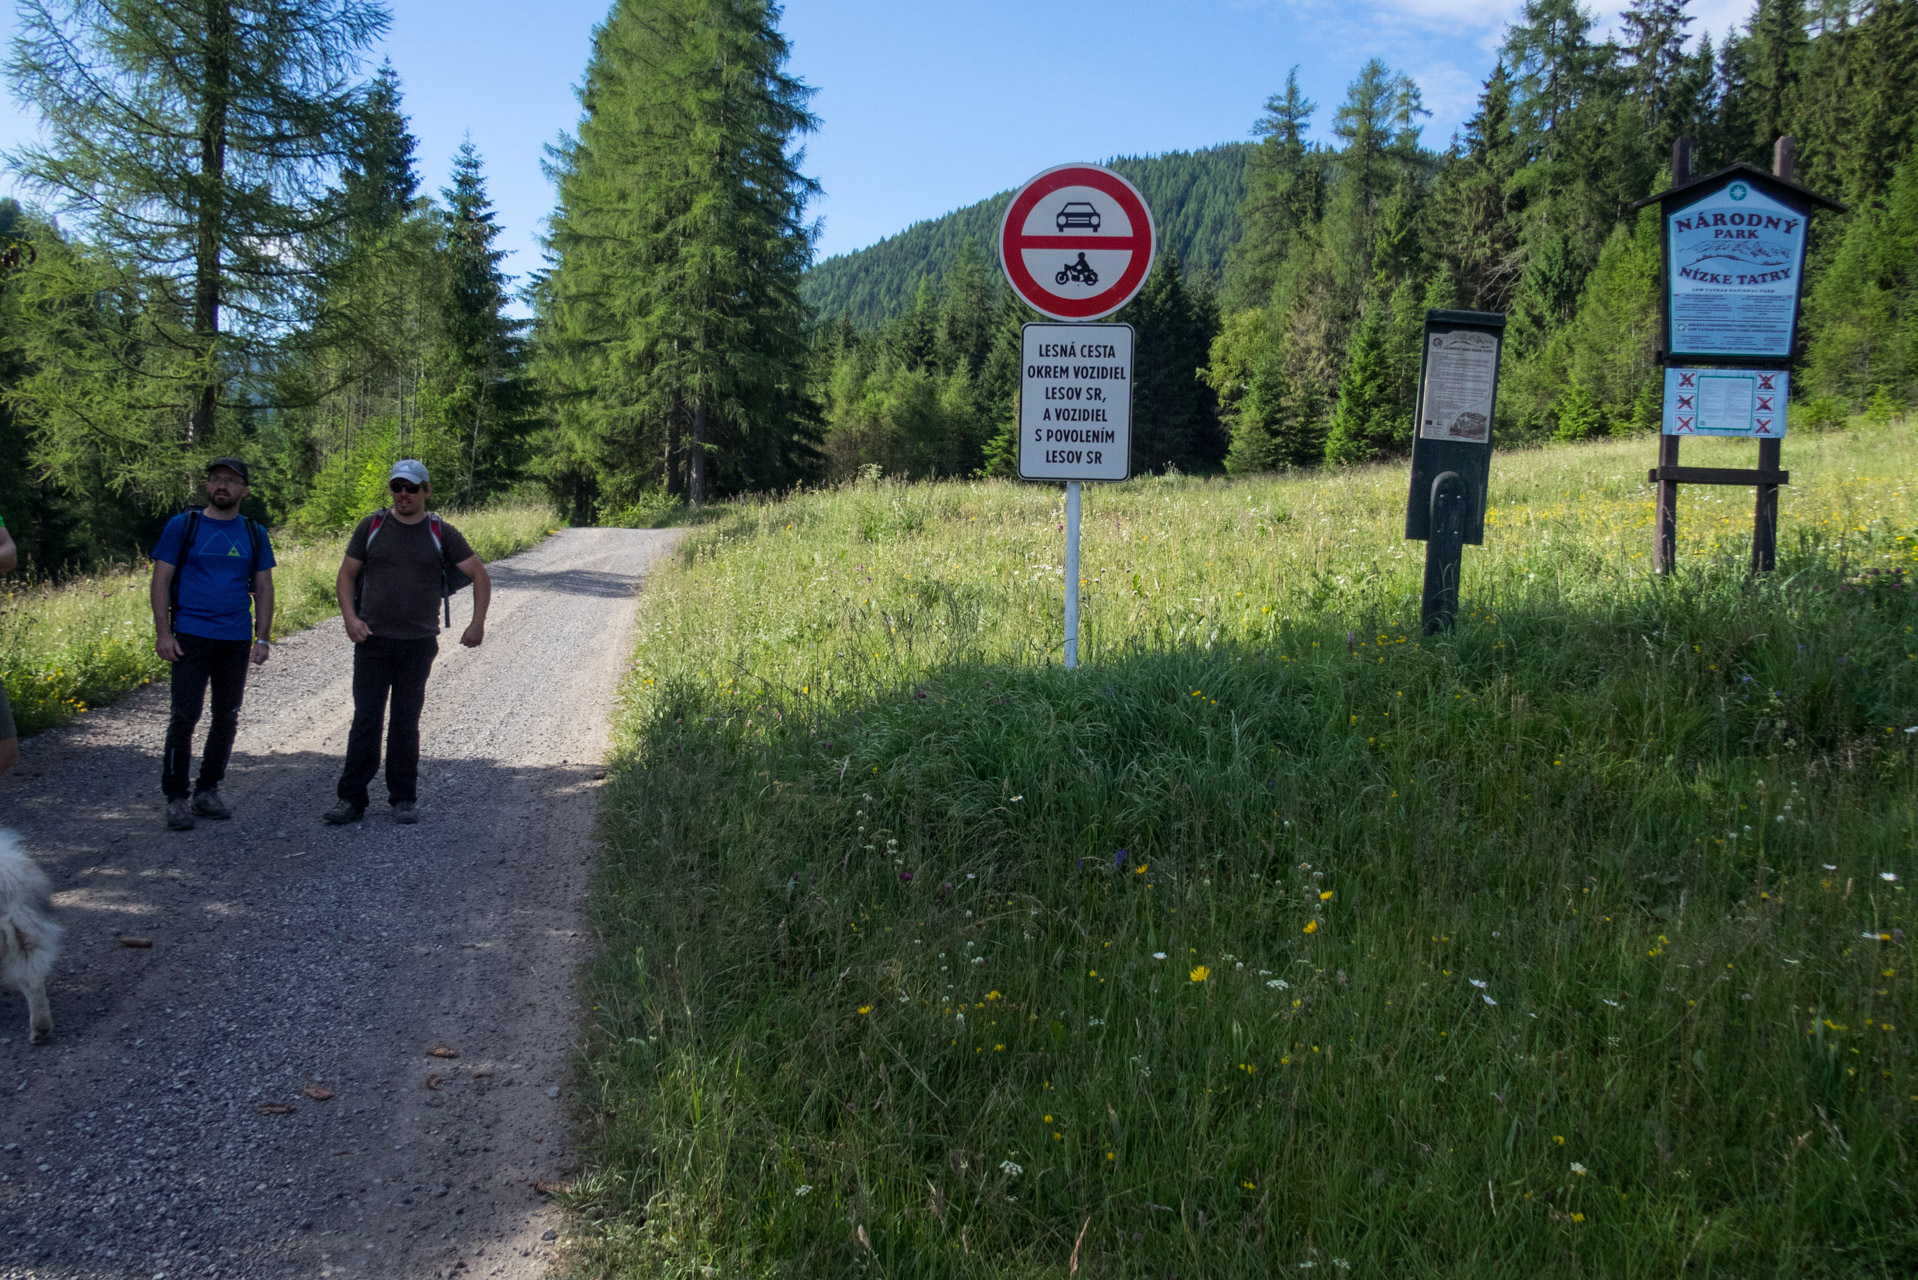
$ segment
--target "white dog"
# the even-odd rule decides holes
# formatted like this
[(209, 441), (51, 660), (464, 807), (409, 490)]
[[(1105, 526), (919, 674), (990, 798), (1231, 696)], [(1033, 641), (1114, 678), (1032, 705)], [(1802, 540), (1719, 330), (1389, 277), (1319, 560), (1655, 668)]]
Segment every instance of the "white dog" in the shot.
[(13, 832), (0, 828), (0, 982), (18, 988), (28, 1001), (31, 1043), (44, 1043), (52, 1037), (52, 1022), (44, 982), (57, 956), (61, 929), (51, 916), (51, 885), (43, 871), (27, 856)]

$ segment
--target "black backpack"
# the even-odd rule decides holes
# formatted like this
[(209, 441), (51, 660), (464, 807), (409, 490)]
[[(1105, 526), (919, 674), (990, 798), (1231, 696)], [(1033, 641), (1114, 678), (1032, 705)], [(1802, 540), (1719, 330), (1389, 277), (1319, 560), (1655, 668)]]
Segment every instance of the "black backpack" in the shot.
[[(428, 512), (426, 517), (431, 537), (440, 559), (443, 606), (446, 626), (451, 628), (450, 599), (453, 594), (471, 585), (471, 578), (451, 562), (443, 545), (441, 534), (441, 520), (437, 513)], [(366, 541), (366, 548), (369, 552), (373, 540), (391, 513), (389, 508), (382, 508), (371, 515), (372, 522)], [(356, 611), (360, 608), (364, 575), (364, 566), (354, 582), (354, 603)]]
[[(189, 508), (184, 513), (184, 524), (181, 541), (180, 562), (176, 567), (170, 583), (169, 604), (169, 627), (178, 613), (182, 578), (204, 514), (204, 508)], [(243, 514), (238, 517), (245, 527), (249, 543), (249, 569), (247, 580), (249, 595), (253, 592), (259, 567), (262, 538), (257, 524)]]

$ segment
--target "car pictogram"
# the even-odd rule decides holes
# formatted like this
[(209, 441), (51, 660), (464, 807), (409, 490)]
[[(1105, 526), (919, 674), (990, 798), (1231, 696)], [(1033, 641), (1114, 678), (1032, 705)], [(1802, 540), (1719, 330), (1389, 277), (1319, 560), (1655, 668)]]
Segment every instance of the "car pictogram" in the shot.
[(1096, 233), (1100, 230), (1101, 216), (1093, 204), (1086, 201), (1071, 201), (1064, 204), (1055, 218), (1056, 230), (1063, 232), (1070, 228), (1084, 228)]

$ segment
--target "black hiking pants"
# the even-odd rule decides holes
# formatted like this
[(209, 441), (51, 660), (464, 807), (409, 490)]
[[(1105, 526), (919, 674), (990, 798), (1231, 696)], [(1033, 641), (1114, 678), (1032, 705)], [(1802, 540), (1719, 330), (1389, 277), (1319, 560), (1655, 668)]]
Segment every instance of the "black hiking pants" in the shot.
[(345, 766), (337, 789), (338, 798), (363, 810), (369, 805), (369, 785), (380, 767), (380, 743), (383, 721), (387, 738), (385, 779), (390, 802), (416, 802), (419, 754), (419, 725), (428, 677), (439, 647), (435, 638), (395, 639), (372, 636), (355, 647), (353, 681), (354, 715), (348, 739)]
[[(183, 655), (171, 667), (171, 716), (165, 742), (162, 783), (167, 800), (187, 799), (190, 794), (216, 789), (224, 779), (235, 739), (252, 644), (249, 640), (221, 640), (174, 633)], [(194, 731), (203, 712), (209, 685), (212, 693), (212, 712), (198, 781), (188, 790)]]

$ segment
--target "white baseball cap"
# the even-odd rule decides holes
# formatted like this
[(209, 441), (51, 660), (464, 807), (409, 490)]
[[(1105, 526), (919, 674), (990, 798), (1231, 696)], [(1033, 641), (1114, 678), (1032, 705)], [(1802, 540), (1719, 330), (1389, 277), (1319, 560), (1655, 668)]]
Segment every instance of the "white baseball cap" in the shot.
[(405, 459), (395, 463), (390, 472), (389, 479), (401, 479), (424, 486), (429, 483), (428, 470), (419, 460)]

